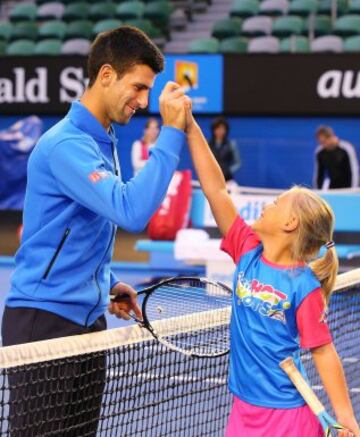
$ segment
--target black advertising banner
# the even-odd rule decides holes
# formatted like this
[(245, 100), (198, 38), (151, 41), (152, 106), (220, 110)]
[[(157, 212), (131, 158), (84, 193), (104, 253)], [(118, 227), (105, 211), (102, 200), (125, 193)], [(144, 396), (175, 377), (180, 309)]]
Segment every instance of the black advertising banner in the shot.
[(81, 96), (87, 83), (86, 58), (79, 56), (65, 56), (61, 57), (0, 57), (0, 114), (63, 114), (67, 111), (72, 100), (77, 99)]
[[(225, 114), (246, 115), (358, 115), (360, 106), (360, 78), (359, 55), (353, 54), (284, 54), (270, 55), (251, 54), (247, 55), (228, 55), (224, 56), (223, 89), (223, 110)], [(72, 100), (80, 98), (87, 84), (86, 58), (81, 56), (62, 56), (58, 57), (0, 57), (0, 114), (65, 114)], [(204, 81), (212, 82), (210, 76), (205, 73)]]
[(289, 54), (269, 55), (252, 54), (239, 56), (226, 56), (224, 66), (224, 104), (225, 112), (232, 114), (315, 115), (360, 115), (360, 70), (359, 55), (343, 54)]

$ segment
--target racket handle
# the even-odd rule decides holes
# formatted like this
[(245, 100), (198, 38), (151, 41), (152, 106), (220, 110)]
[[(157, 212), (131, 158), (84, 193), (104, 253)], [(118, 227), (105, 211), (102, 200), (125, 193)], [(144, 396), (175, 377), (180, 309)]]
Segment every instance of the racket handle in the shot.
[(325, 411), (325, 409), (323, 405), (317, 397), (300, 372), (297, 368), (292, 358), (288, 357), (280, 363), (280, 367), (283, 369), (295, 386), (306, 402), (313, 412), (317, 416)]

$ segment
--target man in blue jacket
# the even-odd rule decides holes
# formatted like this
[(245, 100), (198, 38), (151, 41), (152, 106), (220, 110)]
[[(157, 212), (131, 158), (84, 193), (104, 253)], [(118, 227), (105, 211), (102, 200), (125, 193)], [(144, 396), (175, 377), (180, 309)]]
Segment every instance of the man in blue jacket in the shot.
[[(6, 304), (2, 326), (3, 345), (11, 345), (107, 329), (104, 314), (109, 304), (109, 292), (128, 295), (127, 303), (112, 303), (109, 307), (110, 313), (126, 318), (131, 310), (141, 318), (141, 310), (137, 304), (135, 290), (117, 280), (110, 266), (117, 225), (128, 231), (141, 231), (162, 201), (179, 160), (179, 153), (185, 141), (185, 111), (192, 103), (177, 84), (170, 82), (166, 85), (160, 98), (160, 108), (163, 124), (158, 140), (144, 169), (127, 183), (122, 183), (116, 150), (117, 142), (111, 122), (126, 124), (137, 110), (147, 107), (149, 93), (157, 74), (163, 70), (163, 56), (154, 44), (139, 29), (125, 26), (99, 35), (94, 42), (88, 60), (89, 84), (81, 100), (73, 103), (68, 114), (41, 137), (30, 157), (28, 167), (28, 178), (24, 209), (24, 228), (21, 247), (16, 255), (16, 266)], [(51, 429), (52, 423), (44, 424), (42, 429), (32, 422), (26, 435), (41, 435)], [(12, 428), (20, 427), (25, 419), (21, 417), (12, 421)], [(98, 406), (89, 415), (99, 415)], [(21, 397), (21, 393), (12, 390), (12, 394)], [(24, 407), (24, 417), (29, 414)], [(75, 435), (82, 435), (79, 428)]]

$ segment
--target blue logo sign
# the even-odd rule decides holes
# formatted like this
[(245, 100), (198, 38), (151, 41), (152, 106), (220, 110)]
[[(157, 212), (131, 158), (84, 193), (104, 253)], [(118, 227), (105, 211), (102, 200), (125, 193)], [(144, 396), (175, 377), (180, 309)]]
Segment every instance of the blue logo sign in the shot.
[(165, 70), (156, 79), (154, 87), (151, 92), (150, 97), (149, 111), (155, 113), (159, 113), (159, 96), (167, 81), (174, 81), (185, 87), (187, 94), (192, 100), (194, 113), (221, 113), (223, 110), (223, 59), (221, 55), (166, 55)]

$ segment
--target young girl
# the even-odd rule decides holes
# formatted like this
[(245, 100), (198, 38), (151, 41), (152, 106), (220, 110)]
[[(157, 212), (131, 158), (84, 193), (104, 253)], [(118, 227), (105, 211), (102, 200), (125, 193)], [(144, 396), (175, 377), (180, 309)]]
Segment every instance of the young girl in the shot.
[(133, 143), (131, 152), (131, 156), (134, 175), (136, 175), (144, 166), (149, 158), (149, 153), (150, 149), (154, 146), (158, 137), (160, 130), (159, 123), (156, 118), (151, 117), (147, 121), (145, 125), (143, 137), (139, 140), (137, 140)]
[[(291, 354), (301, 370), (300, 348), (309, 348), (339, 422), (349, 430), (338, 432), (341, 437), (360, 436), (360, 431), (354, 415), (348, 394), (342, 366), (333, 344), (325, 316), (325, 311), (337, 274), (338, 262), (332, 239), (334, 216), (328, 204), (308, 189), (297, 187), (285, 192), (263, 210), (260, 218), (250, 227), (238, 216), (236, 208), (227, 192), (224, 177), (206, 142), (198, 125), (189, 112), (187, 130), (189, 147), (202, 188), (210, 204), (214, 217), (223, 236), (222, 249), (230, 255), (237, 266), (234, 279), (233, 310), (232, 314), (229, 388), (235, 397), (226, 432), (226, 437), (319, 437), (324, 435), (318, 419), (304, 403), (302, 398), (278, 364)], [(323, 257), (317, 258), (319, 250), (323, 245), (327, 249)]]

